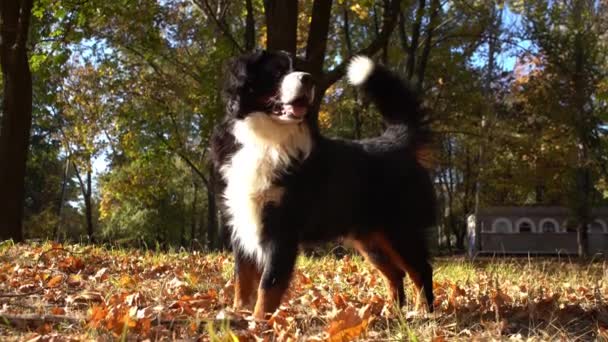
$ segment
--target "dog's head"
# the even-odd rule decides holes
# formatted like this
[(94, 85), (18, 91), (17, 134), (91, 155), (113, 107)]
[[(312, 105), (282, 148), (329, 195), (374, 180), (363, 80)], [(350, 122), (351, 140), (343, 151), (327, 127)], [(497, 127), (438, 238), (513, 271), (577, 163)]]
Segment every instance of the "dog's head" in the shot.
[(294, 69), (294, 60), (287, 52), (281, 52), (257, 51), (238, 57), (229, 64), (228, 76), (224, 87), (224, 95), (226, 102), (226, 111), (228, 116), (234, 119), (243, 119), (254, 113), (264, 113), (278, 122), (289, 124), (297, 124), (304, 121), (310, 109), (314, 99), (314, 83), (311, 75)]

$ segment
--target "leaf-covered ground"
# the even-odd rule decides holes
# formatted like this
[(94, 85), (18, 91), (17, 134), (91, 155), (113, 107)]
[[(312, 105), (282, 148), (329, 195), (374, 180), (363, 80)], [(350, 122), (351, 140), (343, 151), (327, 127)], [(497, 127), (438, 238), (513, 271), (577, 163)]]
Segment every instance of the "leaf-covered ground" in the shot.
[(580, 264), (570, 259), (484, 258), (472, 262), (457, 258), (439, 258), (435, 260), (435, 289), (437, 312), (432, 315), (415, 311), (411, 283), (406, 282), (410, 302), (400, 311), (385, 301), (385, 288), (381, 277), (356, 255), (337, 259), (330, 256), (315, 259), (300, 257), (288, 298), (267, 323), (251, 321), (247, 312), (233, 312), (229, 308), (233, 295), (231, 255), (225, 254), (202, 254), (198, 252), (163, 253), (151, 251), (112, 249), (89, 246), (44, 244), (14, 245), (4, 243), (0, 248), (0, 339), (38, 341), (63, 340), (180, 340), (281, 341), (412, 340), (426, 341), (465, 340), (608, 340), (608, 266), (604, 260)]

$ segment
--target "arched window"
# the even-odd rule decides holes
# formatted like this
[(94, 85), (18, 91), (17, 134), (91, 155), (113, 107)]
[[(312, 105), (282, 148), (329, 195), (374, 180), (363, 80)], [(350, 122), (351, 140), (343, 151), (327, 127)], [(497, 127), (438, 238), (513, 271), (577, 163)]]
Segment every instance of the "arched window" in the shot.
[(549, 218), (543, 218), (545, 219), (541, 220), (539, 225), (540, 227), (540, 232), (545, 233), (556, 233), (560, 232), (560, 228), (558, 223), (555, 219)]
[(492, 231), (496, 233), (511, 233), (512, 231), (512, 225), (511, 221), (505, 218), (498, 218), (493, 222), (492, 227)]
[(517, 232), (522, 233), (528, 233), (535, 232), (535, 228), (534, 224), (531, 219), (527, 218), (521, 218), (521, 219), (517, 221), (516, 228), (517, 226)]
[(608, 229), (605, 222), (602, 220), (597, 219), (593, 222), (592, 222), (588, 228), (588, 233), (593, 234), (601, 234), (608, 233)]

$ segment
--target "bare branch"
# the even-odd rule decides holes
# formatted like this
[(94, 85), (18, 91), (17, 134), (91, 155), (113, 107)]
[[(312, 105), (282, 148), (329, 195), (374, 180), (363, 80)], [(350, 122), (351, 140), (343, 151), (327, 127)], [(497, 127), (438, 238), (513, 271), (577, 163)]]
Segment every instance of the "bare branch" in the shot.
[[(372, 55), (379, 51), (385, 44), (388, 40), (396, 25), (401, 2), (400, 0), (392, 0), (388, 8), (389, 10), (384, 13), (382, 28), (380, 34), (366, 47), (352, 55)], [(326, 73), (323, 79), (322, 86), (325, 90), (340, 79), (345, 73), (347, 64), (352, 56), (347, 56), (341, 63), (332, 70)]]
[(209, 4), (207, 0), (192, 0), (193, 4), (194, 4), (204, 13), (208, 16), (211, 17), (214, 22), (223, 34), (233, 45), (238, 51), (242, 53), (245, 51), (240, 45), (231, 33), (228, 27), (215, 15), (213, 10)]

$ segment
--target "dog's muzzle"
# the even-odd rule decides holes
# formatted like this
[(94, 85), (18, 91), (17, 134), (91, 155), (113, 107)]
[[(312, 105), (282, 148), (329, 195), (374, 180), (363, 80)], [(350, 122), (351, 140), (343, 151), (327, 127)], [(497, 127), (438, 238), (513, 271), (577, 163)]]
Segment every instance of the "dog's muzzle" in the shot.
[(314, 82), (311, 74), (303, 72), (293, 72), (286, 75), (281, 82), (280, 93), (280, 100), (282, 104), (281, 112), (279, 118), (283, 121), (302, 121), (314, 99)]

